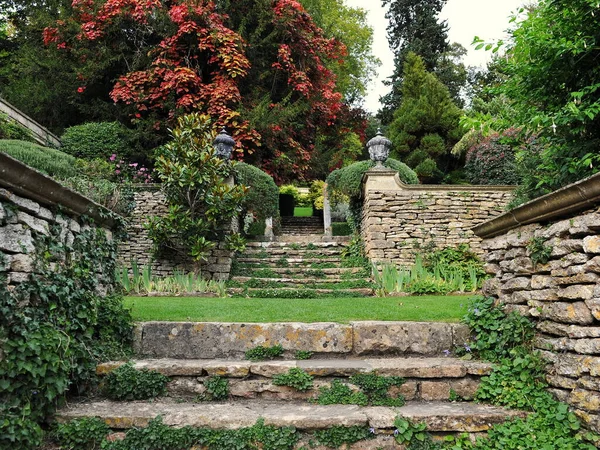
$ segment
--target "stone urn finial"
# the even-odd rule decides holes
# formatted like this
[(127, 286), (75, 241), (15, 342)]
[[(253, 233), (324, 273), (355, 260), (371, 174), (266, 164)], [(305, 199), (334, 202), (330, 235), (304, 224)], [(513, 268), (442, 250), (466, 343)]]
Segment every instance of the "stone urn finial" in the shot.
[(214, 140), (213, 145), (215, 149), (216, 155), (220, 158), (226, 160), (226, 161), (230, 159), (234, 145), (235, 145), (235, 141), (227, 132), (224, 125), (221, 131)]
[(384, 169), (383, 163), (387, 160), (389, 155), (392, 142), (383, 135), (380, 128), (379, 128), (377, 133), (375, 137), (368, 141), (367, 146), (370, 155), (370, 159), (376, 163), (374, 169)]

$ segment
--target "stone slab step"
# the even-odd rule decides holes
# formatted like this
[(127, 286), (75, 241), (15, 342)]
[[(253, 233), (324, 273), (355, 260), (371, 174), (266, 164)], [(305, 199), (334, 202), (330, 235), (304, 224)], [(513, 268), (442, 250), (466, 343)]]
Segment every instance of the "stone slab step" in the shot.
[(337, 257), (311, 258), (299, 257), (274, 256), (260, 257), (247, 257), (243, 255), (236, 260), (243, 263), (257, 264), (261, 264), (270, 263), (274, 264), (281, 263), (283, 258), (289, 264), (307, 264), (328, 262), (335, 263), (339, 263), (341, 258)]
[(233, 276), (231, 280), (241, 283), (245, 283), (251, 280), (267, 283), (271, 282), (284, 283), (290, 283), (299, 285), (310, 284), (336, 283), (345, 282), (360, 281), (371, 282), (370, 278), (342, 278), (338, 277), (322, 278), (293, 278), (287, 277), (273, 278), (257, 277), (237, 276)]
[(146, 426), (151, 420), (160, 415), (165, 424), (177, 427), (189, 426), (202, 428), (223, 429), (234, 429), (253, 426), (261, 417), (265, 424), (280, 427), (295, 426), (300, 432), (328, 428), (336, 425), (347, 426), (368, 426), (374, 429), (375, 433), (393, 433), (395, 417), (400, 416), (414, 422), (425, 423), (430, 432), (484, 432), (494, 424), (501, 423), (512, 417), (524, 415), (523, 413), (496, 407), (471, 403), (411, 402), (402, 407), (362, 407), (354, 405), (315, 405), (302, 402), (292, 402), (286, 403), (266, 401), (258, 401), (211, 403), (184, 403), (165, 400), (149, 402), (122, 402), (100, 401), (69, 405), (57, 411), (55, 417), (58, 422), (66, 422), (75, 418), (96, 417), (105, 421), (112, 429), (124, 429)]
[[(257, 362), (222, 359), (140, 359), (132, 361), (134, 368), (157, 371), (166, 376), (212, 376), (216, 375), (234, 378), (243, 378), (254, 375), (270, 378), (276, 375), (286, 373), (291, 367), (297, 367), (316, 377), (348, 377), (356, 374), (375, 371), (381, 376), (398, 376), (406, 378), (461, 378), (468, 375), (482, 376), (491, 373), (492, 365), (488, 362), (465, 360), (454, 358), (428, 358), (412, 357), (410, 358), (356, 358), (334, 359), (282, 360), (261, 361)], [(97, 375), (105, 375), (126, 362), (123, 361), (113, 361), (99, 364), (96, 369)]]
[[(203, 382), (210, 376), (220, 376), (228, 379), (230, 399), (258, 398), (284, 401), (317, 399), (321, 387), (330, 387), (334, 379), (342, 379), (361, 373), (375, 372), (382, 376), (400, 376), (406, 381), (400, 386), (390, 387), (389, 396), (396, 397), (400, 394), (407, 400), (448, 401), (452, 392), (464, 399), (472, 399), (479, 385), (480, 377), (491, 372), (491, 366), (485, 363), (466, 361), (450, 358), (392, 358), (386, 359), (308, 360), (254, 362), (246, 361), (210, 360), (141, 360), (133, 361), (134, 367), (157, 371), (171, 378), (167, 386), (168, 395), (172, 397), (194, 398), (207, 392)], [(276, 385), (272, 378), (277, 375), (286, 373), (294, 367), (300, 368), (314, 377), (312, 388), (302, 391), (285, 386)], [(108, 373), (125, 362), (109, 362), (97, 366), (99, 376)], [(355, 385), (349, 384), (350, 389), (356, 389)]]
[(278, 256), (284, 255), (289, 257), (294, 256), (318, 255), (327, 256), (336, 256), (341, 254), (343, 247), (321, 248), (311, 249), (303, 248), (281, 247), (270, 247), (256, 248), (247, 248), (241, 256), (244, 257), (251, 257), (256, 255)]
[(321, 272), (326, 275), (331, 276), (335, 276), (343, 274), (353, 274), (361, 272), (364, 270), (362, 267), (340, 268), (333, 268), (313, 269), (301, 267), (291, 267), (287, 268), (273, 268), (267, 269), (275, 273), (286, 275), (293, 274), (298, 274), (302, 275), (308, 271), (317, 271)]
[[(246, 245), (247, 247), (252, 248), (258, 247), (267, 248), (271, 247), (276, 248), (287, 248), (294, 243), (288, 242), (273, 241), (265, 242), (249, 241)], [(315, 250), (315, 248), (335, 248), (341, 248), (345, 247), (345, 243), (336, 241), (319, 241), (312, 244), (313, 248), (307, 246), (311, 243), (302, 243), (302, 248), (309, 250)]]
[[(307, 287), (303, 288), (300, 286), (290, 287), (282, 283), (282, 287), (244, 288), (228, 288), (227, 291), (229, 295), (241, 295), (248, 294), (255, 297), (274, 298), (278, 298), (282, 296), (279, 292), (283, 291), (287, 292), (292, 291), (303, 291), (303, 295), (295, 298), (316, 298), (328, 294), (334, 294), (339, 297), (346, 296), (361, 296), (368, 297), (374, 294), (374, 288), (353, 288), (343, 289), (313, 288)], [(311, 295), (311, 297), (306, 297), (307, 293)], [(289, 301), (293, 301), (292, 297)]]
[(350, 241), (350, 236), (328, 236), (321, 233), (309, 235), (297, 235), (289, 234), (291, 235), (283, 234), (276, 237), (275, 242), (286, 243), (290, 242), (295, 243), (311, 243), (316, 244), (319, 242), (333, 242), (346, 243)]
[(218, 358), (243, 359), (246, 351), (259, 346), (281, 345), (289, 358), (298, 350), (314, 352), (314, 356), (341, 357), (361, 357), (374, 356), (381, 357), (404, 356), (444, 356), (444, 351), (460, 346), (469, 339), (469, 328), (463, 324), (428, 322), (359, 321), (342, 324), (329, 322), (313, 323), (286, 322), (270, 323), (198, 322), (173, 322), (153, 321), (137, 323), (135, 331), (134, 348), (138, 357), (190, 359), (213, 359)]

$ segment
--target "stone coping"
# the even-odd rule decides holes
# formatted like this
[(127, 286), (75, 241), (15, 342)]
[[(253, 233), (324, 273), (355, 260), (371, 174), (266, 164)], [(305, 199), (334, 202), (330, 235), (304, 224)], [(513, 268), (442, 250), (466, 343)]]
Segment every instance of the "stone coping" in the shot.
[(554, 219), (563, 218), (568, 215), (588, 209), (600, 203), (600, 172), (585, 179), (564, 187), (554, 192), (535, 199), (471, 229), (480, 238), (487, 239), (505, 233), (509, 230), (525, 224), (544, 222)]
[[(365, 190), (372, 191), (403, 191), (450, 192), (486, 192), (513, 191), (517, 186), (501, 185), (447, 185), (407, 184), (401, 181), (398, 172), (388, 169), (371, 169), (364, 173), (362, 180), (363, 184), (363, 195)], [(373, 178), (372, 182), (376, 186), (369, 186), (369, 178)], [(376, 179), (387, 178), (385, 182)], [(393, 178), (393, 183), (389, 180)]]
[(33, 134), (33, 138), (41, 145), (47, 145), (47, 141), (59, 148), (62, 144), (60, 138), (51, 132), (45, 127), (24, 113), (2, 98), (0, 98), (0, 111), (5, 113), (10, 118), (29, 130)]
[(78, 216), (86, 215), (92, 218), (98, 223), (111, 227), (115, 225), (114, 213), (100, 205), (76, 192), (62, 185), (53, 179), (0, 151), (0, 186), (4, 187), (15, 194), (22, 196), (48, 206), (60, 205)]

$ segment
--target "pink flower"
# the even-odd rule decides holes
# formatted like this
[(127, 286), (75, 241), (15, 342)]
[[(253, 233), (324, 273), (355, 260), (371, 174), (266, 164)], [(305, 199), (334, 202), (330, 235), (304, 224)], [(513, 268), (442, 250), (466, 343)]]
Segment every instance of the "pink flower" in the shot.
[(115, 172), (116, 174), (120, 174), (121, 172), (121, 171), (117, 169), (116, 171), (115, 169)]
[(117, 155), (116, 154), (112, 154), (109, 159), (111, 161), (115, 161)]
[(132, 163), (128, 165), (131, 167), (137, 167), (138, 165), (138, 163)]

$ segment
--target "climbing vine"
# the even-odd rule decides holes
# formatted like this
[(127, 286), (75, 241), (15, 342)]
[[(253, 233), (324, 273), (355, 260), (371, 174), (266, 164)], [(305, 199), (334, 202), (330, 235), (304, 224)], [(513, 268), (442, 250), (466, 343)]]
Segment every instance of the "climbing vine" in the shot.
[(66, 228), (54, 223), (50, 228), (48, 236), (40, 235), (36, 238), (36, 251), (33, 256), (36, 274), (12, 290), (8, 289), (5, 276), (0, 273), (0, 348), (3, 357), (0, 361), (0, 448), (10, 448), (14, 450), (37, 448), (44, 436), (40, 424), (62, 401), (67, 392), (82, 392), (93, 379), (97, 360), (124, 357), (131, 343), (131, 319), (128, 312), (123, 309), (120, 296), (114, 291), (115, 279), (116, 242), (108, 239), (103, 229), (85, 225), (68, 243)]

